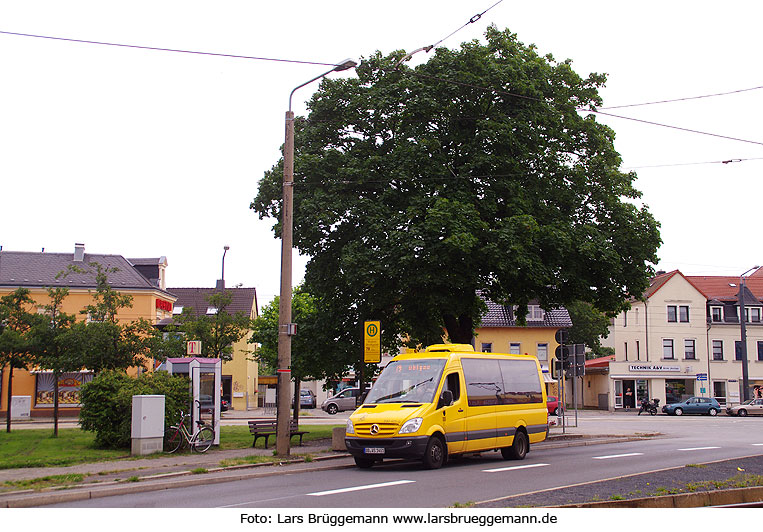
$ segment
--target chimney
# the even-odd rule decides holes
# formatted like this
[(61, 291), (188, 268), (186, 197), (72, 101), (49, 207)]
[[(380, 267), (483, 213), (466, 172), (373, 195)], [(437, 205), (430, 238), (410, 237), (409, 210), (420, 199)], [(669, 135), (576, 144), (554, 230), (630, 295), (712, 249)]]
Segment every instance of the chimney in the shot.
[(83, 262), (85, 253), (85, 245), (81, 243), (75, 243), (75, 248), (73, 260), (76, 262)]

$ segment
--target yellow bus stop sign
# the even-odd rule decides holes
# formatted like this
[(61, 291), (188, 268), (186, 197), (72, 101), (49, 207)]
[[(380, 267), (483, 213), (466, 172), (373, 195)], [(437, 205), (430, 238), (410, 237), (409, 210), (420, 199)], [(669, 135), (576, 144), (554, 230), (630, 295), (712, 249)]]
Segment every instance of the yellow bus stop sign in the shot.
[(380, 321), (366, 321), (364, 324), (364, 363), (380, 363), (381, 361)]

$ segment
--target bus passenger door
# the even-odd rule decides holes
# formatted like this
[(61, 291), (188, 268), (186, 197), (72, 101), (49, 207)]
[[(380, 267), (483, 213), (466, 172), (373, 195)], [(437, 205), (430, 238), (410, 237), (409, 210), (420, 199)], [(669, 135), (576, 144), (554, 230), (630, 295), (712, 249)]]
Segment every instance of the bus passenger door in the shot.
[(446, 433), (445, 435), (449, 454), (461, 453), (465, 451), (466, 429), (465, 425), (466, 409), (466, 399), (461, 387), (461, 380), (458, 372), (454, 372), (447, 375), (443, 385), (442, 390), (450, 390), (453, 394), (453, 402), (450, 406), (446, 406), (441, 409), (442, 414), (441, 423)]

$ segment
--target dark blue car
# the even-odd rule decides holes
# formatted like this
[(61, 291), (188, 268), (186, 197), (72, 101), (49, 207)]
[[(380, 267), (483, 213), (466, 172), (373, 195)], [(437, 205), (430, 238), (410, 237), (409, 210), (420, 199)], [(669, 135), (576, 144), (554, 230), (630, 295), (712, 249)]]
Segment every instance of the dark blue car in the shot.
[(684, 401), (675, 403), (667, 404), (662, 408), (663, 413), (679, 416), (685, 414), (701, 414), (713, 416), (717, 415), (721, 410), (720, 405), (716, 399), (704, 397), (690, 397)]

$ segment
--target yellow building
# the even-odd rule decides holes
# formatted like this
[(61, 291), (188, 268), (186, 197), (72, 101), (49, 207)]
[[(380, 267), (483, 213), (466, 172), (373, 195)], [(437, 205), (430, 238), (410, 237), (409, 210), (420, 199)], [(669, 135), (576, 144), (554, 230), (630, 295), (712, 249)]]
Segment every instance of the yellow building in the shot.
[[(127, 259), (120, 255), (86, 253), (84, 244), (75, 244), (74, 253), (18, 252), (0, 250), (0, 296), (8, 295), (20, 287), (27, 288), (41, 313), (49, 302), (47, 287), (69, 287), (69, 295), (64, 302), (62, 310), (84, 321), (87, 317), (79, 312), (92, 302), (96, 287), (94, 262), (114, 271), (107, 275), (113, 289), (133, 297), (133, 307), (121, 309), (118, 314), (119, 321), (133, 321), (143, 317), (155, 325), (159, 320), (171, 317), (175, 297), (164, 289), (164, 274), (167, 263), (166, 257), (148, 259)], [(31, 396), (31, 417), (52, 416), (54, 382), (51, 372), (13, 369), (13, 396)], [(79, 411), (79, 389), (81, 384), (92, 379), (92, 372), (65, 373), (59, 380), (59, 399), (62, 415), (77, 415)], [(4, 413), (7, 409), (8, 369), (3, 367), (0, 382), (0, 411)], [(72, 272), (57, 279), (58, 273), (67, 271), (71, 265), (86, 273)]]
[(474, 343), (476, 351), (487, 352), (498, 352), (516, 354), (529, 354), (537, 357), (542, 367), (548, 395), (557, 396), (557, 382), (551, 377), (550, 368), (558, 344), (555, 339), (556, 332), (560, 329), (570, 328), (572, 324), (568, 311), (562, 307), (546, 311), (533, 301), (529, 306), (525, 326), (517, 325), (515, 306), (502, 306), (486, 299), (488, 310), (483, 317), (480, 326), (476, 329)]
[[(252, 333), (248, 332), (244, 337), (233, 345), (233, 357), (231, 361), (223, 362), (221, 382), (222, 386), (222, 398), (228, 401), (232, 408), (236, 410), (244, 410), (257, 407), (258, 373), (258, 364), (253, 359), (252, 353), (253, 345), (248, 343)], [(231, 315), (241, 311), (253, 319), (257, 317), (257, 300), (255, 288), (221, 288), (171, 288), (167, 290), (177, 298), (174, 309), (174, 314), (181, 314), (184, 308), (191, 308), (196, 316), (218, 312), (216, 308), (209, 308), (208, 298), (219, 289), (223, 289), (233, 297), (231, 303), (226, 309)]]

